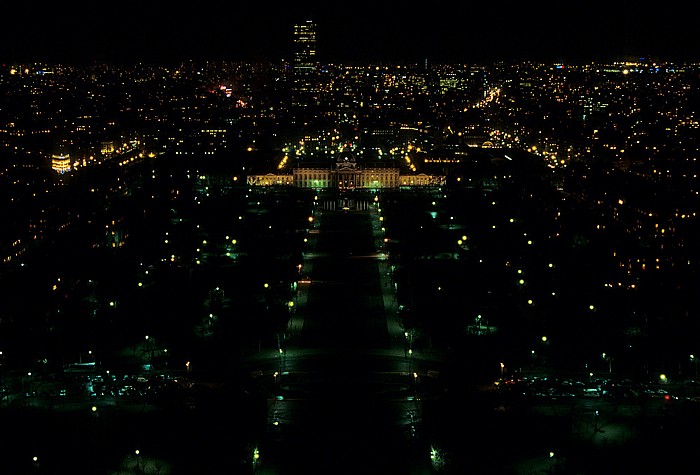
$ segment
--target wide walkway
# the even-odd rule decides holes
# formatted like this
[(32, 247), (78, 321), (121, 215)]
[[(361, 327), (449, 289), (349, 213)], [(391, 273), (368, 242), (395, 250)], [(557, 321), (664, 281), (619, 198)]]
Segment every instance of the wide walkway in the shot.
[[(297, 292), (288, 328), (288, 339), (283, 349), (287, 357), (321, 354), (335, 351), (356, 352), (389, 356), (406, 356), (407, 341), (399, 319), (397, 299), (377, 206), (373, 205), (367, 210), (353, 211), (317, 209), (314, 214), (314, 224), (310, 232), (297, 286)], [(264, 350), (250, 359), (254, 360), (278, 357), (277, 349)], [(422, 357), (415, 353), (414, 358)]]
[[(344, 474), (371, 473), (420, 474), (429, 472), (429, 449), (421, 446), (417, 433), (422, 416), (421, 398), (432, 386), (425, 369), (406, 352), (406, 339), (397, 317), (397, 306), (376, 205), (364, 210), (317, 210), (300, 274), (299, 290), (290, 324), (293, 333), (281, 353), (271, 354), (279, 363), (279, 372), (258, 377), (258, 391), (268, 395), (267, 416), (268, 437), (262, 442), (261, 449), (266, 455), (265, 463), (259, 466), (259, 473), (329, 473)], [(313, 457), (297, 456), (313, 447)], [(412, 375), (421, 373), (420, 380)]]

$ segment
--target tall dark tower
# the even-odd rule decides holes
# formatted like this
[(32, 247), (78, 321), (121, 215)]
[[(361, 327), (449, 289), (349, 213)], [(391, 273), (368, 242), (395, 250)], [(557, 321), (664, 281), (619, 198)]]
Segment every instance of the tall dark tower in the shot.
[(310, 75), (316, 71), (316, 24), (310, 20), (294, 25), (294, 39), (293, 62), (293, 69), (295, 76), (306, 76)]
[(292, 74), (291, 102), (293, 106), (305, 108), (314, 102), (315, 86), (317, 79), (316, 42), (316, 25), (312, 20), (308, 20), (294, 25), (292, 66), (291, 70)]

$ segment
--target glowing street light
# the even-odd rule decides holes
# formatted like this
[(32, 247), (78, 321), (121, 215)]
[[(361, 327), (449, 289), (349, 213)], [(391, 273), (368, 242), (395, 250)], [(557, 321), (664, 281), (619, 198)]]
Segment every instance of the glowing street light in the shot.
[(551, 474), (553, 470), (552, 465), (554, 459), (554, 455), (555, 455), (553, 451), (550, 451), (549, 454), (549, 460), (548, 458), (549, 466), (549, 471)]
[(612, 362), (613, 358), (608, 355), (607, 353), (603, 352), (601, 356), (603, 360), (608, 362), (608, 372), (611, 373), (612, 373)]
[(260, 456), (259, 450), (256, 446), (253, 450), (252, 458), (253, 470), (254, 473), (257, 473), (257, 466), (259, 462)]

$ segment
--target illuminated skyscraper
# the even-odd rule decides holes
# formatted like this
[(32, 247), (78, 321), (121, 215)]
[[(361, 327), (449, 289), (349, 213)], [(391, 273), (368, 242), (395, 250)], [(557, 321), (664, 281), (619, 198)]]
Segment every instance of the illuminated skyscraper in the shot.
[(316, 71), (316, 64), (315, 60), (316, 52), (316, 24), (310, 20), (294, 25), (294, 39), (293, 62), (293, 68), (295, 75), (299, 75), (303, 76), (308, 75)]

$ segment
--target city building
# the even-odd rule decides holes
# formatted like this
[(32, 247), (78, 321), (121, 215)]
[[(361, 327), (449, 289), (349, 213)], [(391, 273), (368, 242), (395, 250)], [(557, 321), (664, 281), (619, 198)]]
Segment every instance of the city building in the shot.
[(305, 76), (315, 72), (317, 68), (315, 60), (316, 54), (316, 24), (310, 20), (294, 25), (294, 35), (293, 42), (294, 46), (293, 59), (293, 69), (296, 76)]
[(51, 157), (52, 169), (58, 173), (62, 174), (71, 170), (71, 166), (70, 155), (68, 154), (58, 153), (60, 154), (53, 154)]
[(445, 184), (445, 176), (423, 174), (425, 173), (405, 175), (400, 174), (400, 168), (391, 162), (370, 161), (366, 162), (358, 162), (356, 156), (350, 151), (346, 150), (338, 155), (335, 162), (321, 162), (297, 164), (287, 173), (252, 174), (247, 176), (247, 184), (253, 186), (273, 186), (277, 185), (292, 186), (300, 188), (349, 190), (356, 189), (395, 189), (405, 186), (411, 187), (418, 186), (441, 186)]

